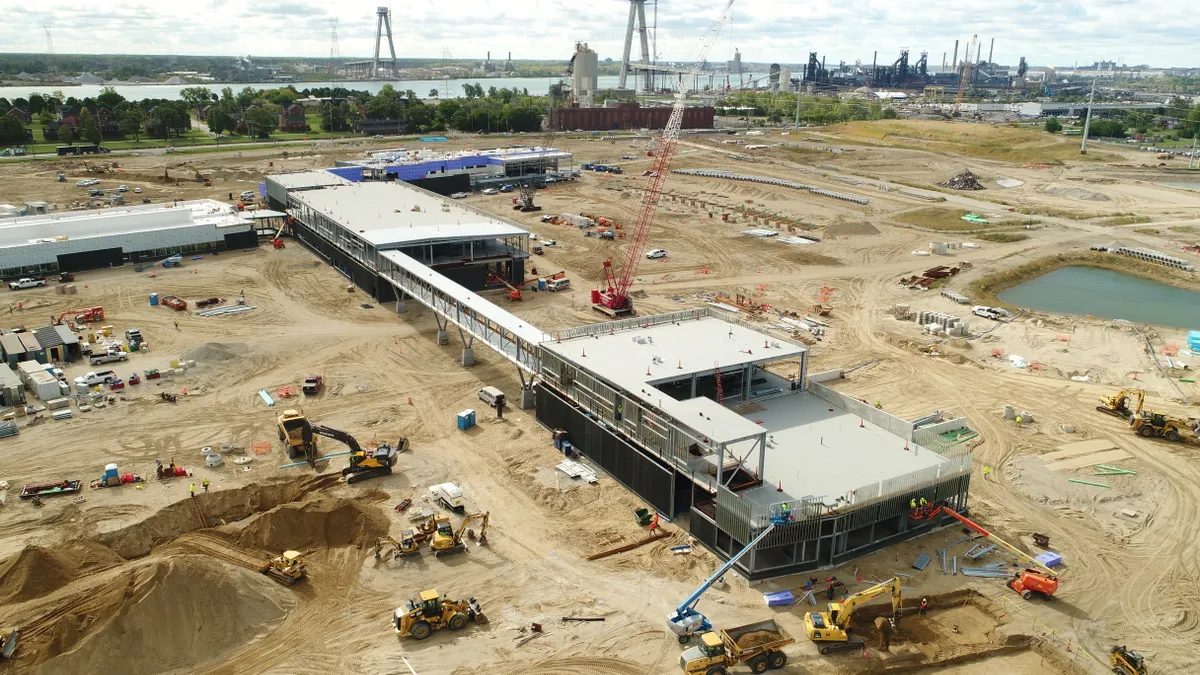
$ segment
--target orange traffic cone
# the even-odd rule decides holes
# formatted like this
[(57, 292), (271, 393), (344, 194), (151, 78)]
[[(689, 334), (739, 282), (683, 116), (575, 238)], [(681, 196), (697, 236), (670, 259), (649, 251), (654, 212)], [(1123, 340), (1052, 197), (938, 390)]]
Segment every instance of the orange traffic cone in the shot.
[(678, 362), (677, 369), (682, 369), (682, 365), (681, 358)]
[(862, 418), (860, 416), (860, 423), (859, 428), (865, 428), (865, 425)]

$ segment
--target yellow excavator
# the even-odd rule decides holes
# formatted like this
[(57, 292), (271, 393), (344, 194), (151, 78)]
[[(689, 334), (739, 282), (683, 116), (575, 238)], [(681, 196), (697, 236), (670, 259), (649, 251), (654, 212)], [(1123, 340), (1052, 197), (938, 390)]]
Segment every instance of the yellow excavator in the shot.
[(282, 584), (290, 586), (303, 579), (306, 575), (306, 567), (303, 561), (303, 556), (299, 551), (287, 550), (277, 557), (273, 558), (259, 569), (260, 573), (266, 574)]
[(463, 537), (465, 532), (469, 539), (475, 539), (474, 531), (467, 530), (468, 525), (475, 521), (480, 521), (481, 525), (478, 540), (481, 545), (487, 543), (487, 533), (490, 516), (490, 512), (470, 514), (462, 522), (457, 530), (453, 529), (449, 516), (435, 516), (435, 523), (436, 529), (430, 540), (430, 546), (436, 557), (463, 552), (466, 548)]
[(407, 529), (402, 532), (401, 538), (397, 540), (388, 535), (377, 538), (375, 549), (375, 556), (377, 560), (382, 559), (384, 547), (389, 545), (393, 547), (393, 559), (412, 556), (420, 554), (421, 545), (433, 535), (436, 530), (433, 519), (427, 519), (416, 525), (414, 529)]
[(830, 602), (827, 611), (806, 613), (804, 617), (804, 622), (807, 635), (819, 648), (821, 654), (860, 648), (865, 644), (858, 640), (851, 640), (849, 627), (852, 613), (861, 605), (881, 595), (890, 593), (892, 602), (891, 626), (894, 628), (901, 615), (901, 580), (898, 576), (849, 597), (841, 602)]
[[(1141, 413), (1145, 402), (1146, 392), (1141, 389), (1122, 389), (1114, 395), (1100, 398), (1101, 405), (1096, 407), (1098, 411), (1125, 419), (1129, 419), (1131, 415), (1137, 415)], [(1131, 408), (1130, 403), (1136, 399), (1136, 407)]]
[(463, 601), (458, 601), (442, 596), (434, 589), (421, 591), (419, 604), (410, 600), (407, 607), (396, 608), (392, 617), (396, 632), (401, 637), (408, 636), (418, 640), (428, 639), (434, 631), (445, 627), (455, 631), (464, 629), (469, 622), (484, 624), (489, 622), (479, 603), (473, 598)]

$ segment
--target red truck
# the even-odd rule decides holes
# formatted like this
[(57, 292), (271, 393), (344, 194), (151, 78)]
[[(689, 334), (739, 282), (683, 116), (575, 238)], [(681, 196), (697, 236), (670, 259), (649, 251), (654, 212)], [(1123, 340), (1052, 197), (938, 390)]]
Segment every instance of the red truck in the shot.
[(313, 375), (305, 377), (302, 387), (303, 394), (307, 396), (314, 396), (318, 394), (323, 384), (322, 376), (317, 375)]

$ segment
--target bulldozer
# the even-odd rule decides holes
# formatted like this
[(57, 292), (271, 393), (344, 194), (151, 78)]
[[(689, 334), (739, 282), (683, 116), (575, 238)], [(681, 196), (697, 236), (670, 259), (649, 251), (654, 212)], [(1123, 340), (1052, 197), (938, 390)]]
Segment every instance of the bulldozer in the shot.
[(0, 655), (5, 659), (11, 659), (15, 653), (19, 640), (21, 634), (19, 629), (14, 629), (10, 631), (0, 631)]
[(1123, 646), (1114, 646), (1110, 651), (1110, 663), (1113, 672), (1119, 675), (1144, 675), (1148, 672), (1146, 666), (1144, 657), (1135, 651), (1129, 650)]
[(1147, 438), (1160, 438), (1173, 442), (1178, 442), (1193, 436), (1194, 431), (1187, 421), (1157, 412), (1148, 412), (1131, 417), (1130, 426), (1138, 435)]
[(299, 551), (287, 550), (277, 557), (271, 559), (259, 569), (260, 573), (266, 574), (275, 580), (287, 586), (291, 586), (306, 576), (306, 567), (303, 562), (303, 556)]
[(435, 529), (430, 540), (430, 546), (436, 557), (455, 554), (465, 551), (464, 533), (465, 531), (468, 539), (475, 539), (474, 531), (467, 530), (468, 525), (476, 520), (481, 521), (481, 525), (478, 540), (481, 545), (487, 544), (487, 531), (490, 518), (490, 512), (470, 514), (462, 522), (457, 530), (453, 530), (449, 516), (435, 516)]
[(469, 623), (485, 624), (489, 621), (474, 597), (464, 601), (457, 601), (441, 596), (435, 589), (421, 591), (419, 604), (410, 600), (407, 607), (399, 607), (394, 610), (393, 621), (396, 632), (401, 637), (408, 636), (418, 640), (428, 639), (434, 631), (445, 627), (455, 631), (464, 629)]
[[(1101, 405), (1096, 407), (1098, 411), (1115, 416), (1127, 419), (1132, 415), (1140, 414), (1144, 406), (1146, 391), (1139, 389), (1123, 389), (1111, 396), (1099, 398)], [(1130, 409), (1130, 403), (1136, 398), (1136, 407)]]

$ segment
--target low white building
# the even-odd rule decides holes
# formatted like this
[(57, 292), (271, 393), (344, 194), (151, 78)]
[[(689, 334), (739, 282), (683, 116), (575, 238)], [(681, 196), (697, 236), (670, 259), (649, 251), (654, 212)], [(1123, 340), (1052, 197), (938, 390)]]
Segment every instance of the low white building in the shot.
[(241, 218), (233, 206), (213, 200), (196, 200), (169, 204), (156, 204), (112, 208), (96, 211), (62, 211), (41, 215), (0, 218), (0, 276), (8, 277), (119, 266), (127, 263), (161, 259), (173, 254), (254, 247), (258, 244), (253, 224)]

